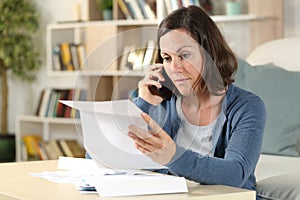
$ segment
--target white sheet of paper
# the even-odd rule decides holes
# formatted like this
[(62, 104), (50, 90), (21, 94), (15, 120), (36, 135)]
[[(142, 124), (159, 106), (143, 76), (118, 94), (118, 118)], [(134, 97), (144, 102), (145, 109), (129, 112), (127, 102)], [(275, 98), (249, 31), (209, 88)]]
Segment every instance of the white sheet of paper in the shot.
[(113, 176), (91, 177), (95, 179), (94, 182), (95, 187), (100, 197), (128, 196), (135, 195), (145, 195), (156, 194), (177, 193), (183, 193), (188, 192), (188, 190), (185, 178), (181, 177), (170, 176), (160, 175), (135, 175), (131, 176), (127, 175), (117, 175)]
[(97, 164), (106, 166), (117, 169), (153, 169), (162, 168), (164, 167), (154, 162), (148, 157), (136, 149), (133, 140), (127, 136), (129, 124), (134, 124), (146, 130), (147, 126), (141, 116), (142, 111), (129, 100), (118, 100), (116, 101), (99, 101), (95, 102), (87, 101), (60, 101), (61, 103), (79, 110), (80, 114), (84, 143), (85, 148), (91, 157), (95, 160)]
[(35, 173), (28, 173), (32, 176), (45, 179), (52, 182), (59, 183), (75, 183), (76, 189), (83, 193), (98, 193), (102, 197), (106, 197), (138, 195), (173, 193), (184, 193), (189, 191), (184, 177), (179, 177), (155, 173), (148, 171), (135, 170), (119, 173), (109, 168), (105, 168), (104, 166), (97, 166), (93, 160), (89, 159), (66, 157), (59, 157), (57, 168), (64, 171), (57, 171), (53, 172), (47, 171)]
[(60, 170), (65, 170), (77, 172), (81, 173), (85, 173), (87, 172), (90, 174), (97, 174), (102, 175), (109, 174), (113, 174), (116, 172), (115, 171), (111, 169), (104, 166), (97, 165), (94, 160), (90, 159), (80, 158), (76, 158), (70, 157), (60, 156), (58, 160), (58, 163), (57, 168)]

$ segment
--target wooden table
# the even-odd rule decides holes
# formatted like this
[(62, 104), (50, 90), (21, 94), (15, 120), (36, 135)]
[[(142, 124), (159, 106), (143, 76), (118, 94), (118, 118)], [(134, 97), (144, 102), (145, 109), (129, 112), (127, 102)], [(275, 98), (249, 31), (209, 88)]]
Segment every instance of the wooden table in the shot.
[(253, 191), (225, 186), (217, 185), (202, 185), (188, 181), (188, 185), (189, 193), (172, 194), (152, 195), (133, 196), (125, 197), (116, 197), (102, 198), (97, 194), (81, 194), (76, 189), (74, 184), (60, 183), (62, 184), (55, 183), (29, 175), (30, 172), (36, 173), (46, 171), (57, 171), (57, 160), (51, 160), (49, 161), (39, 161), (12, 163), (4, 163), (0, 164), (0, 175), (1, 179), (0, 188), (0, 200), (15, 200), (19, 199), (34, 200), (93, 200), (100, 199), (119, 200), (123, 199), (138, 200), (156, 200), (154, 199), (164, 200), (168, 199), (185, 200), (191, 199), (196, 200), (239, 200), (255, 200), (255, 191)]

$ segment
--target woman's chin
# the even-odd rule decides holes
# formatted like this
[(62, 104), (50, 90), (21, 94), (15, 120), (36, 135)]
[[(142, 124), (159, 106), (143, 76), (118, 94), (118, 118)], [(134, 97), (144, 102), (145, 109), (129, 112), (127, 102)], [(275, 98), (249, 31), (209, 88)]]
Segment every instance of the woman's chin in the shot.
[(182, 96), (189, 96), (193, 94), (192, 90), (190, 88), (178, 87), (177, 88), (177, 89)]

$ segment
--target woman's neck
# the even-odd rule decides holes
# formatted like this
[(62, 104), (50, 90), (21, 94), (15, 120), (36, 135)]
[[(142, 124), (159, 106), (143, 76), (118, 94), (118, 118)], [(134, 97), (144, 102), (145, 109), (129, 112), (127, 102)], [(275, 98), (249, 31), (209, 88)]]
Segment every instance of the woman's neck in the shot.
[(201, 126), (210, 124), (211, 122), (215, 120), (221, 111), (222, 105), (223, 100), (226, 93), (225, 92), (221, 94), (223, 95), (198, 95), (184, 96), (183, 95), (181, 104), (183, 112), (189, 122), (192, 124)]

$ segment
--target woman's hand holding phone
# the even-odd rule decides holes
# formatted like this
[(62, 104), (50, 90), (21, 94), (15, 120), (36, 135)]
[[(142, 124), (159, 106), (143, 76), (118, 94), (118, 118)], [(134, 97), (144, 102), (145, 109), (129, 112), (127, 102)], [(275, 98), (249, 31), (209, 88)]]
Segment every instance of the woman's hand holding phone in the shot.
[(161, 88), (162, 86), (160, 82), (166, 81), (165, 80), (165, 79), (161, 72), (163, 68), (163, 64), (155, 64), (148, 67), (148, 70), (144, 78), (138, 83), (139, 91), (139, 97), (143, 98), (146, 101), (154, 105), (156, 105), (160, 104), (163, 100), (163, 98), (162, 97), (152, 93), (149, 88), (150, 88), (154, 86), (157, 88)]

